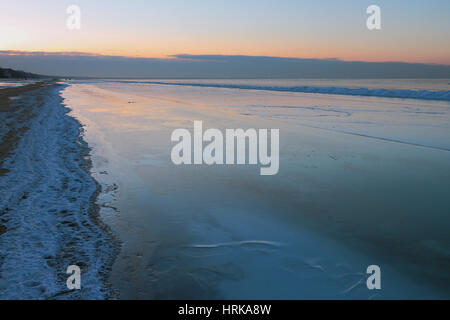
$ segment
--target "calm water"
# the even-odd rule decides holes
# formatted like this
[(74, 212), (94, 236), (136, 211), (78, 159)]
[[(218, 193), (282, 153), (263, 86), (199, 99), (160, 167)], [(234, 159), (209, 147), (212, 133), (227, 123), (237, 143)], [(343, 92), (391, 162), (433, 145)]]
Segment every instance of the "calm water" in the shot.
[(175, 83), (190, 83), (211, 84), (236, 85), (259, 86), (269, 86), (292, 87), (298, 86), (329, 87), (356, 88), (381, 89), (398, 90), (419, 90), (442, 91), (446, 91), (450, 90), (450, 79), (366, 79), (203, 79), (181, 80), (118, 80), (110, 79), (104, 81), (112, 82), (116, 81), (125, 82), (139, 82), (143, 84), (146, 82), (157, 81)]
[[(98, 80), (71, 82), (63, 93), (66, 103), (86, 128), (85, 139), (92, 148), (93, 176), (104, 186), (100, 200), (102, 217), (122, 241), (122, 248), (111, 273), (111, 282), (123, 298), (254, 298), (332, 298), (340, 299), (363, 298), (450, 298), (450, 280), (448, 272), (450, 265), (450, 196), (450, 104), (446, 102), (311, 94), (163, 85)], [(259, 166), (174, 166), (170, 159), (172, 131), (177, 128), (193, 129), (193, 120), (202, 120), (204, 128), (280, 128), (280, 172), (274, 176), (259, 176)], [(354, 86), (438, 90), (448, 90), (448, 81), (392, 80), (366, 82), (321, 80), (314, 83), (298, 79), (294, 85)], [(373, 264), (381, 266), (382, 290), (372, 292), (366, 288), (366, 267)], [(292, 80), (271, 80), (272, 85), (292, 85)], [(226, 83), (240, 83), (244, 80), (227, 80)], [(262, 81), (246, 80), (254, 84)]]

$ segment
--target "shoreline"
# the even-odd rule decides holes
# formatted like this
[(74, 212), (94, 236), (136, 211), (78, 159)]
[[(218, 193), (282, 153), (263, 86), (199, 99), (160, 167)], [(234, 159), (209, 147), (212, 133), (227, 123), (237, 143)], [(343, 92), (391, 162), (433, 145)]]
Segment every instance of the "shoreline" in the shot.
[[(3, 173), (0, 177), (0, 189), (4, 196), (0, 203), (2, 229), (0, 235), (0, 271), (2, 275), (0, 282), (0, 298), (5, 299), (108, 299), (116, 297), (114, 291), (107, 279), (113, 263), (119, 249), (118, 239), (100, 219), (98, 206), (96, 200), (100, 191), (100, 186), (90, 173), (91, 163), (89, 154), (91, 149), (83, 139), (83, 128), (80, 122), (68, 114), (71, 108), (64, 104), (64, 99), (60, 96), (64, 86), (53, 83), (42, 83), (28, 86), (0, 90), (4, 108), (1, 116), (9, 119), (12, 128), (3, 134), (14, 137), (1, 154)], [(67, 275), (66, 270), (69, 265), (79, 265), (82, 273), (82, 290), (67, 290), (66, 285)], [(19, 96), (11, 101), (10, 96)], [(19, 137), (17, 128), (22, 130)]]
[[(96, 186), (96, 191), (91, 195), (90, 199), (89, 216), (93, 223), (97, 225), (102, 231), (110, 237), (112, 246), (112, 253), (109, 261), (105, 268), (105, 272), (103, 276), (103, 284), (110, 290), (106, 298), (107, 299), (117, 299), (119, 295), (118, 289), (114, 288), (109, 279), (112, 268), (115, 261), (120, 252), (121, 246), (121, 240), (112, 230), (110, 226), (105, 223), (101, 218), (100, 213), (100, 206), (97, 201), (99, 196), (102, 192), (102, 188), (99, 182), (92, 176), (91, 171), (93, 167), (92, 160), (90, 155), (91, 149), (88, 144), (83, 138), (84, 129), (81, 123), (74, 117), (67, 115), (76, 121), (79, 125), (81, 133), (79, 137), (79, 140), (82, 145), (81, 148), (81, 154), (83, 161), (83, 167), (88, 175), (89, 175)], [(64, 107), (70, 110), (70, 108), (63, 103)]]

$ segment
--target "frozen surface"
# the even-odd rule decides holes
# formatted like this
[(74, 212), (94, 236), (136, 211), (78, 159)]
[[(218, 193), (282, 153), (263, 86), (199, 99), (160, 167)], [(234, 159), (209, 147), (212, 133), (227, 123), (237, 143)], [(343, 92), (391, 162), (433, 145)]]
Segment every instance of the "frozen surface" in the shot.
[[(450, 154), (449, 105), (447, 101), (405, 100), (385, 98), (237, 89), (226, 87), (151, 84), (146, 81), (73, 81), (62, 94), (73, 109), (73, 115), (85, 125), (85, 139), (92, 148), (93, 175), (102, 184), (104, 192), (100, 198), (102, 217), (123, 240), (122, 250), (113, 267), (110, 279), (122, 298), (200, 298), (254, 299), (259, 298), (391, 299), (402, 298), (449, 298), (450, 280), (445, 271), (449, 268), (449, 224)], [(170, 159), (172, 131), (178, 127), (192, 130), (193, 120), (202, 120), (205, 128), (280, 128), (280, 172), (276, 176), (260, 177), (258, 166), (174, 166)], [(366, 288), (366, 268), (374, 263), (382, 269), (382, 290), (374, 292)], [(418, 81), (413, 86), (432, 90), (432, 85)], [(290, 81), (280, 81), (278, 86), (291, 86)], [(398, 83), (387, 82), (386, 87), (397, 87)]]

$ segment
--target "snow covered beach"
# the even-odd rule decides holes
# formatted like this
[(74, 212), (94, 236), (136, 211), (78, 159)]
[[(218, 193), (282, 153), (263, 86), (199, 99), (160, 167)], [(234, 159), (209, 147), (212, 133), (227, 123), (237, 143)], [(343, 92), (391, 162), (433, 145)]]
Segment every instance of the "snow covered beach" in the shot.
[[(111, 296), (111, 291), (105, 284), (105, 278), (113, 257), (113, 242), (106, 230), (98, 220), (94, 201), (98, 192), (97, 184), (89, 174), (88, 146), (82, 139), (82, 130), (79, 122), (67, 115), (69, 110), (63, 105), (59, 92), (65, 88), (61, 85), (48, 84), (17, 93), (11, 101), (8, 109), (0, 113), (2, 127), (1, 134), (3, 138), (11, 132), (21, 136), (3, 160), (2, 171), (0, 178), (0, 210), (2, 231), (0, 237), (0, 299), (103, 299)], [(81, 291), (69, 291), (66, 286), (66, 270), (69, 265), (79, 265), (83, 273), (83, 286)]]

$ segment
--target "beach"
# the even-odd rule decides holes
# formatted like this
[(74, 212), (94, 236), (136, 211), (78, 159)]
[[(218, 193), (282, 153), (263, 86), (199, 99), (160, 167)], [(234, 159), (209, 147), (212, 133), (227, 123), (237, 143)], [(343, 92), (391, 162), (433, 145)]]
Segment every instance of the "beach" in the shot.
[[(217, 80), (213, 81), (111, 80), (100, 79), (42, 83), (0, 90), (2, 126), (0, 192), (0, 298), (45, 299), (447, 299), (450, 294), (450, 279), (446, 271), (450, 266), (448, 224), (450, 167), (449, 102), (438, 98), (446, 97), (445, 82), (409, 81), (373, 81), (366, 84), (367, 92), (410, 92), (410, 99), (349, 94), (343, 89), (337, 94), (298, 91), (305, 81), (281, 80)], [(258, 165), (175, 165), (171, 160), (171, 132), (181, 127), (193, 132), (194, 121), (202, 121), (204, 129), (251, 128), (280, 129), (280, 172), (271, 176), (261, 176)], [(82, 290), (67, 290), (66, 267), (78, 264), (82, 270)], [(382, 290), (368, 290), (366, 268), (372, 265), (380, 266), (382, 273)], [(354, 89), (349, 81), (330, 80), (326, 83), (310, 81), (315, 87)], [(434, 94), (438, 99), (417, 99), (416, 90), (429, 97)]]
[(438, 0), (401, 2), (385, 0), (369, 3), (362, 1), (205, 1), (31, 1), (3, 1), (0, 15), (0, 300), (17, 307), (16, 300), (70, 300), (81, 313), (84, 300), (121, 307), (123, 301), (143, 300), (147, 314), (189, 319), (254, 317), (279, 319), (327, 309), (349, 315), (355, 303), (382, 313), (382, 304), (404, 308), (404, 301), (419, 307), (420, 301), (450, 300), (450, 42), (450, 1)]
[[(78, 121), (66, 115), (68, 111), (61, 103), (60, 91), (65, 87), (59, 84), (42, 82), (30, 85), (0, 90), (2, 113), (2, 174), (0, 178), (0, 205), (1, 219), (0, 254), (0, 299), (102, 299), (111, 295), (112, 291), (106, 286), (105, 277), (112, 260), (114, 242), (97, 218), (98, 213), (94, 203), (98, 190), (97, 184), (89, 175), (89, 149), (81, 137), (82, 130)], [(85, 274), (84, 291), (69, 291), (65, 283), (67, 266), (78, 264)]]
[[(1, 135), (2, 141), (0, 148), (0, 164), (3, 160), (14, 147), (16, 142), (17, 142), (20, 134), (27, 130), (26, 124), (26, 120), (30, 118), (30, 109), (24, 108), (20, 110), (16, 110), (12, 111), (11, 103), (14, 98), (23, 93), (34, 90), (43, 86), (43, 83), (40, 83), (27, 86), (4, 89), (0, 91), (0, 110), (3, 114), (7, 114), (12, 120), (7, 122), (3, 122)], [(0, 173), (5, 173), (5, 169), (1, 169)]]

